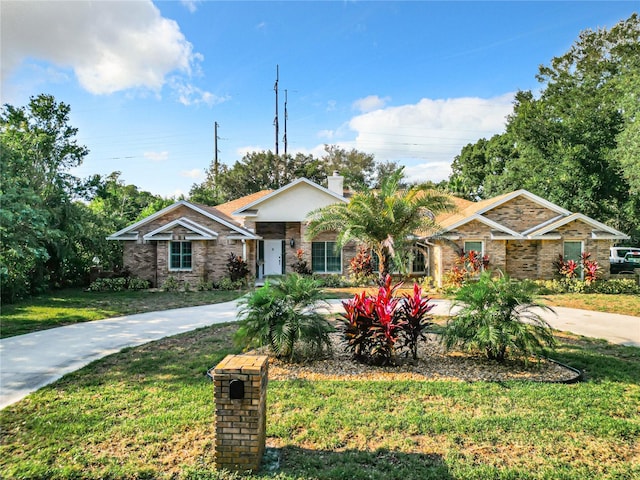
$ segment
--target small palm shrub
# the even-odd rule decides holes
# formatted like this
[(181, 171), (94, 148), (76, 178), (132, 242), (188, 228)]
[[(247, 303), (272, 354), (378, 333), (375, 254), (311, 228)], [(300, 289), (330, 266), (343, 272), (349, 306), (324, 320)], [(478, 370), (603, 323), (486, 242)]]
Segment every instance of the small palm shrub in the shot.
[(357, 294), (351, 299), (343, 302), (345, 312), (342, 316), (345, 323), (344, 334), (348, 349), (357, 361), (374, 365), (388, 365), (394, 362), (396, 351), (406, 348), (416, 360), (419, 340), (425, 339), (424, 330), (431, 325), (429, 312), (433, 306), (428, 304), (429, 298), (423, 297), (421, 287), (415, 283), (413, 295), (405, 295), (404, 299), (395, 296), (395, 292), (401, 284), (391, 285), (391, 276), (387, 275), (375, 296), (369, 296), (364, 292)]
[(443, 330), (442, 341), (447, 350), (458, 347), (471, 351), (481, 351), (490, 359), (502, 362), (509, 356), (519, 357), (525, 360), (531, 355), (543, 353), (546, 347), (553, 347), (555, 343), (551, 328), (533, 308), (553, 311), (549, 307), (534, 301), (535, 286), (529, 282), (512, 282), (507, 275), (494, 279), (489, 272), (484, 272), (476, 282), (463, 285), (456, 294), (454, 304), (461, 307), (459, 313), (452, 318)]
[(236, 344), (246, 349), (267, 346), (274, 356), (290, 361), (295, 361), (298, 351), (304, 351), (307, 357), (318, 357), (329, 351), (331, 346), (329, 335), (333, 329), (326, 319), (316, 310), (323, 297), (318, 282), (310, 277), (297, 274), (289, 274), (277, 284), (264, 283), (265, 285), (244, 298), (241, 302), (239, 327), (235, 337)]

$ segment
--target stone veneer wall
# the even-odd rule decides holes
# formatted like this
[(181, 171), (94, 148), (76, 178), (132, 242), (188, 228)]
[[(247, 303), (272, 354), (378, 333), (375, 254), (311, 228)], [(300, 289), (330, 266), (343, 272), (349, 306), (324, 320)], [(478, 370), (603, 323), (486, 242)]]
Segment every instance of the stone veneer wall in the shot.
[[(228, 355), (213, 370), (215, 410), (215, 442), (214, 459), (216, 468), (242, 471), (258, 469), (265, 449), (266, 433), (266, 406), (268, 375), (268, 357), (252, 355)], [(231, 400), (230, 385), (232, 380), (244, 381), (244, 398)]]

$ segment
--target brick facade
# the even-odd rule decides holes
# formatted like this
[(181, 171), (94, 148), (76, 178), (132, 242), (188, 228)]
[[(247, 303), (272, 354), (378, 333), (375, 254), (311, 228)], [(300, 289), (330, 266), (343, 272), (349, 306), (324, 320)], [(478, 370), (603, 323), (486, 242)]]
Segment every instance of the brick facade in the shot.
[(559, 214), (522, 196), (519, 196), (486, 212), (483, 216), (497, 223), (517, 232), (522, 232), (539, 225), (558, 216)]
[[(553, 263), (563, 251), (565, 241), (582, 241), (583, 251), (591, 254), (591, 259), (597, 261), (601, 268), (599, 272), (600, 278), (609, 278), (609, 249), (612, 244), (612, 240), (598, 240), (592, 238), (593, 226), (581, 220), (575, 220), (548, 233), (559, 238), (496, 240), (491, 239), (492, 228), (479, 221), (474, 220), (447, 232), (454, 240), (436, 240), (430, 252), (430, 264), (431, 274), (440, 285), (445, 274), (453, 268), (459, 253), (464, 247), (465, 241), (483, 241), (484, 253), (489, 256), (489, 267), (506, 273), (514, 279), (552, 279), (556, 274), (553, 267)], [(523, 232), (559, 216), (557, 213), (522, 197), (517, 197), (485, 213), (484, 216), (519, 233)]]

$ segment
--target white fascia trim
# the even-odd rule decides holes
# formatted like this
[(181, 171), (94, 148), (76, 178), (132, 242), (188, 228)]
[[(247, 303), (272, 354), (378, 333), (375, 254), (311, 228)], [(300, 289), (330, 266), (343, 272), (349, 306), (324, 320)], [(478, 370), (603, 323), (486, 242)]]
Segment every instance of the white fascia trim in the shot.
[(111, 240), (118, 240), (118, 237), (162, 216), (167, 213), (181, 206), (185, 206), (241, 234), (251, 239), (255, 239), (256, 237), (248, 231), (210, 213), (185, 200), (181, 200), (119, 231), (108, 237), (107, 238)]
[(561, 219), (565, 216), (563, 215), (559, 215), (542, 223), (531, 228), (523, 232), (522, 231), (522, 235), (526, 236), (530, 234), (532, 232), (534, 232), (548, 225), (552, 224)]
[(610, 234), (600, 234), (595, 231), (593, 231), (591, 235), (592, 240), (593, 239), (600, 240), (625, 240), (630, 238), (630, 237), (626, 235), (622, 236)]
[(183, 205), (190, 206), (188, 202), (184, 200), (179, 201), (162, 209), (158, 211), (143, 219), (111, 235), (109, 239), (115, 239), (121, 235), (135, 229), (140, 226), (145, 224)]
[(616, 230), (581, 213), (574, 213), (560, 220), (548, 225), (541, 229), (531, 233), (530, 237), (539, 236), (565, 225), (573, 221), (579, 220), (601, 231), (603, 231), (615, 236), (620, 236), (620, 238), (628, 238), (625, 234)]
[(247, 230), (235, 225), (204, 210), (192, 204), (188, 203), (186, 204), (195, 211), (221, 224), (226, 226), (231, 229), (237, 232), (245, 238), (250, 239), (257, 239), (257, 237), (253, 234)]
[(463, 219), (446, 228), (444, 232), (452, 230), (470, 222), (476, 220), (490, 227), (508, 234), (512, 236), (516, 239), (520, 239), (524, 238), (521, 234), (506, 227), (496, 222), (485, 217), (478, 213), (476, 213), (471, 216)]
[[(210, 240), (218, 237), (218, 233), (211, 230), (184, 217), (181, 217), (148, 233), (142, 237), (146, 240), (154, 240), (155, 235), (166, 233), (168, 229), (171, 229), (176, 226), (179, 225), (194, 232), (197, 236), (189, 235), (190, 239), (197, 239)], [(167, 240), (166, 236), (160, 235), (161, 238), (155, 238), (158, 240)]]
[(571, 212), (553, 203), (527, 191), (527, 190), (522, 189), (513, 192), (501, 199), (487, 206), (476, 212), (478, 214), (482, 214), (519, 196), (524, 196), (530, 200), (555, 212), (562, 215), (571, 215)]
[(135, 231), (136, 232), (129, 232), (127, 235), (123, 234), (120, 236), (116, 236), (116, 234), (111, 235), (106, 237), (106, 240), (125, 241), (137, 241), (139, 237), (139, 232)]
[(527, 239), (536, 240), (561, 240), (563, 237), (559, 234), (544, 234), (546, 235), (534, 236), (528, 236)]
[(254, 210), (254, 207), (271, 198), (301, 183), (305, 183), (335, 198), (339, 201), (346, 203), (349, 201), (342, 196), (336, 193), (311, 181), (304, 177), (301, 177), (290, 183), (248, 204), (233, 212), (232, 213), (233, 216), (248, 216), (250, 215), (255, 216), (257, 213), (252, 212), (248, 214), (243, 213), (246, 210)]

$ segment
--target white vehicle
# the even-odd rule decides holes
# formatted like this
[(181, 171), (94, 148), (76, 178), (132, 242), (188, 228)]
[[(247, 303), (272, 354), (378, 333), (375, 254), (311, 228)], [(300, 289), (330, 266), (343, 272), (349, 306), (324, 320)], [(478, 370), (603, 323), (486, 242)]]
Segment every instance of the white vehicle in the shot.
[(610, 247), (610, 264), (614, 264), (625, 263), (625, 257), (627, 253), (632, 252), (636, 252), (640, 253), (640, 247)]

